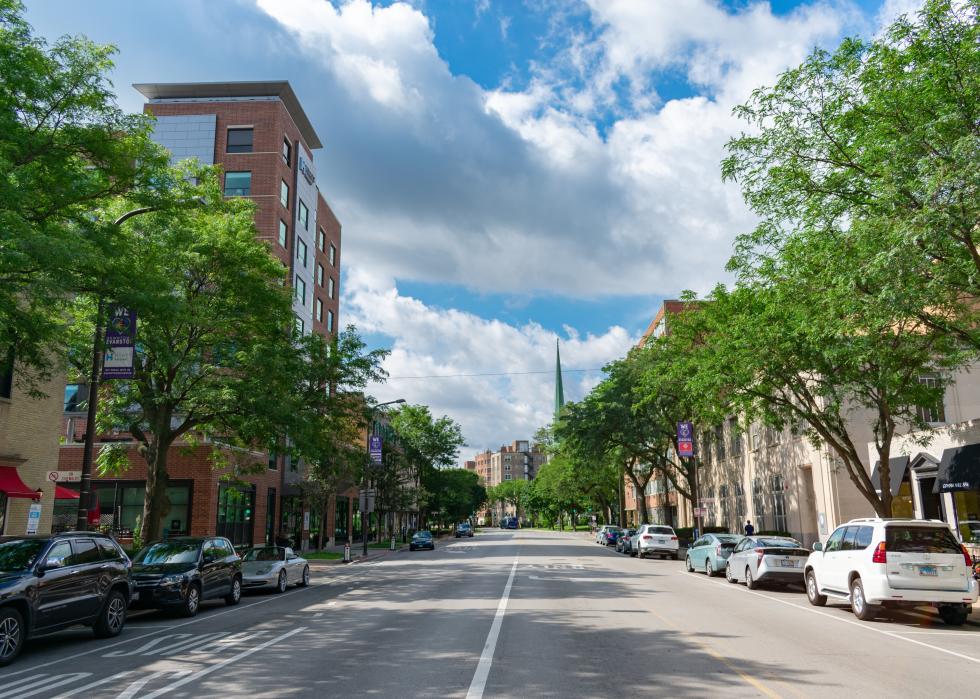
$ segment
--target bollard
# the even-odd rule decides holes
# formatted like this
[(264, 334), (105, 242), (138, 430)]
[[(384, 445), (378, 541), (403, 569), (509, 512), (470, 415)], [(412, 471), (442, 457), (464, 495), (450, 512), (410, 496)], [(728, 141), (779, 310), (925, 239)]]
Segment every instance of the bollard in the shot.
[(351, 563), (351, 547), (349, 543), (346, 543), (344, 547), (344, 554), (343, 563)]
[(396, 540), (394, 534), (391, 538), (390, 545), (390, 550), (395, 552), (396, 548)]

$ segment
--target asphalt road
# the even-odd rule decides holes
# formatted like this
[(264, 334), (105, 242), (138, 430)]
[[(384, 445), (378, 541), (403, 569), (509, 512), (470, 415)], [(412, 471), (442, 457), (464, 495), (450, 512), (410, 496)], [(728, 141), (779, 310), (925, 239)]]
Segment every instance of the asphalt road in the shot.
[(898, 613), (871, 623), (858, 622), (842, 605), (813, 609), (799, 591), (755, 591), (684, 571), (682, 562), (632, 559), (587, 541), (586, 536), (532, 531), (481, 533), (473, 539), (442, 541), (434, 552), (399, 552), (374, 562), (320, 569), (309, 588), (246, 596), (237, 608), (211, 602), (193, 620), (178, 619), (157, 613), (134, 613), (120, 638), (97, 642), (86, 629), (32, 641), (16, 663), (0, 672), (0, 699), (35, 697), (205, 697), (212, 696), (287, 697), (580, 697), (697, 696), (866, 697), (977, 696), (980, 691), (980, 615), (958, 630), (943, 625), (930, 611)]

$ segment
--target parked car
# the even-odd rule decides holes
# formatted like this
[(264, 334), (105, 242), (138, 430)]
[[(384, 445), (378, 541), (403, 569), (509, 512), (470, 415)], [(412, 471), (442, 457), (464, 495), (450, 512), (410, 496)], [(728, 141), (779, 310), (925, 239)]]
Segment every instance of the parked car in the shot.
[(605, 538), (606, 530), (615, 525), (601, 525), (595, 533), (594, 541), (598, 544), (605, 544)]
[(617, 526), (607, 525), (603, 527), (604, 531), (601, 538), (600, 542), (606, 546), (615, 545), (618, 538), (623, 530)]
[(9, 665), (17, 656), (28, 639), (80, 625), (92, 627), (96, 637), (105, 638), (117, 636), (125, 625), (127, 608), (131, 599), (130, 561), (118, 544), (108, 536), (86, 532), (42, 536), (0, 538), (0, 666)]
[(677, 561), (679, 554), (679, 542), (675, 532), (671, 526), (646, 524), (641, 526), (631, 538), (631, 550), (630, 555), (642, 558), (648, 555), (659, 555), (662, 559), (670, 557)]
[(626, 528), (617, 538), (615, 546), (617, 552), (630, 553), (631, 547), (631, 538), (636, 532), (636, 528)]
[(414, 551), (418, 549), (425, 549), (434, 550), (434, 541), (432, 533), (426, 530), (415, 532), (410, 543), (410, 551)]
[(474, 532), (472, 526), (468, 523), (460, 523), (456, 528), (454, 534), (455, 538), (468, 537), (474, 537)]
[(849, 602), (854, 613), (861, 621), (873, 618), (882, 606), (927, 605), (935, 606), (944, 622), (950, 625), (964, 625), (978, 597), (978, 584), (971, 574), (972, 562), (968, 553), (944, 523), (926, 520), (873, 518), (853, 520), (835, 530), (824, 545), (816, 544), (805, 565), (807, 595), (811, 604), (823, 607), (829, 597)]
[(728, 559), (742, 537), (740, 535), (721, 533), (706, 534), (695, 541), (689, 548), (686, 555), (686, 568), (688, 572), (701, 571), (711, 577), (724, 571), (727, 564)]
[(133, 559), (132, 575), (135, 583), (134, 604), (139, 607), (169, 609), (188, 617), (197, 615), (201, 601), (220, 598), (229, 605), (238, 605), (242, 589), (242, 562), (228, 539), (221, 537), (177, 537), (147, 545)]
[(276, 546), (263, 546), (248, 549), (242, 553), (242, 584), (244, 589), (252, 589), (270, 587), (280, 593), (285, 592), (290, 583), (305, 587), (310, 583), (310, 569), (307, 561), (288, 547)]
[(755, 535), (743, 537), (728, 558), (725, 569), (727, 580), (732, 583), (745, 582), (748, 589), (755, 589), (762, 584), (768, 583), (773, 584), (804, 583), (804, 565), (810, 553), (797, 540), (786, 537)]

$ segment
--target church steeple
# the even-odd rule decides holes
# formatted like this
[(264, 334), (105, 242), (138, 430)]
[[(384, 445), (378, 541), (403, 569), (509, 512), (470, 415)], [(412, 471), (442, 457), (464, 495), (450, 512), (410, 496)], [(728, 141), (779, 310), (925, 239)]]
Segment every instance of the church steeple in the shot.
[(555, 385), (554, 416), (557, 418), (565, 402), (564, 398), (562, 377), (560, 355), (559, 342), (556, 338), (556, 362)]

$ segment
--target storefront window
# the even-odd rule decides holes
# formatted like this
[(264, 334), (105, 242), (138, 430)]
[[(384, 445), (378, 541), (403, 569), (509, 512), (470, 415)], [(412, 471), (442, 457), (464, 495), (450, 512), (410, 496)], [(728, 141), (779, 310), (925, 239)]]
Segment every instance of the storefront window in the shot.
[(914, 507), (910, 482), (907, 477), (901, 484), (898, 494), (892, 498), (892, 517), (915, 518)]
[[(109, 528), (113, 531), (128, 535), (132, 533), (143, 513), (145, 490), (145, 482), (130, 483), (100, 482), (94, 484), (99, 518), (99, 526)], [(189, 534), (190, 485), (171, 485), (165, 490), (170, 504), (170, 510), (161, 517), (161, 535), (172, 536)], [(59, 506), (56, 501), (56, 518)], [(77, 499), (73, 506), (77, 507)], [(74, 524), (73, 514), (71, 524)]]
[(349, 512), (349, 501), (347, 497), (338, 496), (336, 499), (335, 514), (335, 539), (337, 542), (346, 541), (348, 537), (348, 528), (347, 528)]
[(255, 486), (221, 485), (219, 491), (216, 534), (230, 539), (235, 546), (244, 545), (251, 545), (253, 541), (253, 517), (255, 501)]
[(980, 545), (980, 491), (959, 491), (953, 493), (956, 515), (958, 523), (958, 530), (960, 537), (965, 543), (976, 544)]

